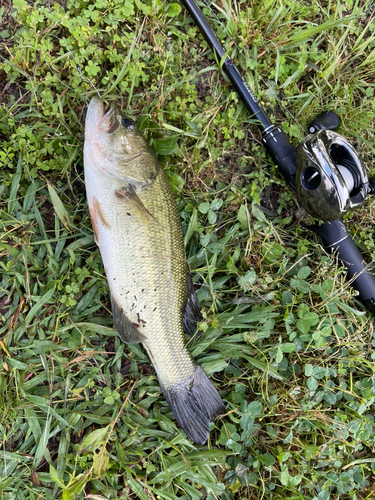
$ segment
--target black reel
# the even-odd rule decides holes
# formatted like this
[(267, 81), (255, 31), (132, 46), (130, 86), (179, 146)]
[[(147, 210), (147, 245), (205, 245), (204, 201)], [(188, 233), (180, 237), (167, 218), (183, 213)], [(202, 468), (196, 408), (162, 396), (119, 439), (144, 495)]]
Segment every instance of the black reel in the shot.
[(297, 168), (295, 181), (298, 199), (304, 209), (314, 217), (324, 221), (333, 221), (343, 216), (347, 211), (362, 205), (368, 193), (372, 190), (370, 186), (365, 167), (359, 156), (353, 147), (345, 138), (333, 131), (339, 124), (339, 120), (336, 114), (331, 111), (323, 114), (311, 123), (309, 130), (311, 132), (296, 150)]

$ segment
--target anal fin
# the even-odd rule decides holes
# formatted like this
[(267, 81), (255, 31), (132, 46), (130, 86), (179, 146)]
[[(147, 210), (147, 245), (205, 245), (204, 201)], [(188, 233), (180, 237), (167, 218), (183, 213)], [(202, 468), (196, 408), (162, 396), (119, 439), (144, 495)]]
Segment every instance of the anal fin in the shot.
[(139, 343), (143, 342), (147, 339), (129, 319), (113, 297), (111, 295), (111, 304), (113, 316), (114, 324), (119, 336), (123, 342), (128, 343)]

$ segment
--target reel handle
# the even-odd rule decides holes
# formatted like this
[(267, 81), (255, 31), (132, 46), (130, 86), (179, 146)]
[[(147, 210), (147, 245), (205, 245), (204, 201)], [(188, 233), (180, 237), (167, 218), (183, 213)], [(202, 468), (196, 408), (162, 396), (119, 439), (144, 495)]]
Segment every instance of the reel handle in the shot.
[(337, 114), (332, 111), (327, 111), (329, 112), (324, 112), (314, 119), (309, 126), (309, 133), (312, 134), (320, 130), (330, 130), (334, 131), (338, 128), (340, 124), (340, 120)]
[(365, 263), (358, 249), (347, 230), (341, 218), (330, 222), (326, 222), (320, 225), (315, 225), (306, 227), (317, 233), (322, 239), (326, 248), (337, 254), (338, 258), (347, 267), (347, 279), (352, 280), (352, 285), (359, 293), (359, 297), (367, 309), (373, 314), (375, 314), (375, 277), (369, 272)]

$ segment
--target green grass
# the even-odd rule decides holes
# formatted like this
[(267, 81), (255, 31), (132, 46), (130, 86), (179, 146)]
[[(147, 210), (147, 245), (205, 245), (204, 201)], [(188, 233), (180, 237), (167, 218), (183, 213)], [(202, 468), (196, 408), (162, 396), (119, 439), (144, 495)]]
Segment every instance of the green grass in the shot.
[[(0, 7), (0, 263), (2, 275), (0, 285), (0, 500), (208, 499), (276, 499), (321, 500), (374, 498), (375, 396), (373, 319), (363, 308), (334, 257), (325, 253), (318, 238), (303, 228), (309, 220), (263, 150), (260, 135), (187, 14), (173, 2), (81, 0), (62, 2), (15, 0)], [(108, 102), (115, 100), (136, 120), (167, 171), (178, 201), (188, 258), (203, 311), (202, 336), (190, 342), (191, 352), (212, 378), (226, 404), (227, 414), (214, 423), (208, 446), (194, 446), (177, 427), (146, 354), (139, 345), (123, 345), (113, 329), (107, 283), (93, 235), (85, 199), (82, 157), (84, 115), (89, 100), (95, 93), (93, 84)], [(242, 1), (234, 0), (205, 11), (231, 55), (271, 116), (298, 145), (309, 122), (323, 110), (335, 110), (343, 120), (339, 131), (354, 143), (372, 174), (374, 155), (375, 24), (373, 1)], [(368, 262), (375, 261), (374, 201), (369, 198), (361, 209), (346, 216), (347, 225)]]

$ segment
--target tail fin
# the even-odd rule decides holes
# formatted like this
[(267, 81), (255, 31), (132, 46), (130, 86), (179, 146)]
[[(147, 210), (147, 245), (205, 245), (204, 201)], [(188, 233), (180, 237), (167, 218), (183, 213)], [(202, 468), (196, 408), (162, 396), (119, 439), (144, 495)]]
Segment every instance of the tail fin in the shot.
[(182, 383), (167, 387), (161, 386), (164, 395), (176, 419), (188, 437), (197, 444), (204, 445), (208, 439), (210, 427), (210, 422), (214, 420), (218, 415), (225, 413), (225, 407), (216, 389), (210, 381), (200, 366), (196, 364), (194, 375)]

